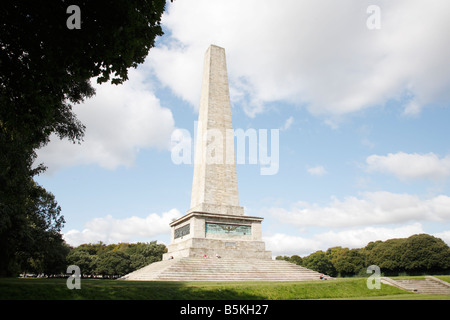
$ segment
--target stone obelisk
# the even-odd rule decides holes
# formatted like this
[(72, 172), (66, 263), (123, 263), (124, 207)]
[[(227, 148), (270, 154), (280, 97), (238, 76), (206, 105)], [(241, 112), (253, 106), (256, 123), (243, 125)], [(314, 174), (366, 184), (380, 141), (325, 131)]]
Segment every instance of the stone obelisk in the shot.
[(191, 203), (191, 209), (187, 212), (205, 212), (238, 215), (244, 215), (244, 210), (239, 205), (238, 187), (234, 151), (234, 138), (232, 128), (232, 122), (225, 51), (222, 47), (211, 45), (205, 53), (202, 87), (198, 123), (196, 148)]
[(211, 44), (205, 55), (197, 134), (191, 202), (191, 207), (184, 216), (171, 223), (171, 243), (168, 247), (168, 253), (164, 254), (163, 259), (186, 257), (218, 256), (233, 258), (246, 258), (271, 259), (271, 252), (265, 250), (265, 245), (262, 240), (261, 225), (263, 218), (244, 215), (244, 208), (239, 205), (238, 186), (234, 150), (234, 136), (232, 128), (232, 121), (226, 62), (225, 49)]

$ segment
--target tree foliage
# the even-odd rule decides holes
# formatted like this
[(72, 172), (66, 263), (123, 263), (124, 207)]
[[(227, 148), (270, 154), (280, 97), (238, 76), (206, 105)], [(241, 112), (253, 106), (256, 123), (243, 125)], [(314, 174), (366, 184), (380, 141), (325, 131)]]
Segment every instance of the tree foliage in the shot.
[(422, 273), (433, 273), (450, 269), (450, 248), (442, 239), (426, 234), (418, 234), (408, 238), (398, 239), (391, 239), (384, 242), (380, 241), (373, 243), (369, 243), (364, 249), (366, 253), (366, 260), (369, 265), (374, 264), (378, 266), (387, 273), (391, 273), (406, 272), (411, 274)]
[(155, 241), (148, 243), (123, 243), (108, 245), (102, 243), (92, 244), (84, 244), (72, 249), (67, 256), (67, 263), (79, 266), (82, 274), (86, 276), (93, 275), (98, 275), (112, 277), (116, 277), (127, 274), (154, 262), (162, 260), (162, 254), (167, 251), (164, 244), (159, 244)]
[[(117, 85), (127, 80), (129, 68), (134, 67), (143, 62), (149, 51), (154, 45), (155, 38), (163, 34), (160, 22), (165, 6), (165, 0), (94, 1), (84, 0), (36, 1), (25, 0), (2, 2), (0, 29), (0, 258), (0, 275), (15, 274), (20, 255), (31, 255), (32, 247), (31, 220), (37, 217), (30, 214), (42, 190), (33, 180), (34, 176), (45, 170), (44, 164), (33, 168), (36, 155), (35, 150), (47, 144), (52, 134), (76, 142), (82, 142), (85, 128), (73, 112), (73, 106), (94, 95), (91, 79), (96, 78), (98, 83), (109, 81)], [(68, 29), (66, 21), (69, 17), (66, 11), (69, 5), (77, 5), (81, 11), (81, 29)], [(40, 215), (46, 223), (55, 218), (54, 209), (40, 205), (42, 210)]]
[(24, 216), (15, 216), (10, 220), (14, 223), (19, 223), (16, 228), (7, 229), (2, 235), (9, 235), (14, 241), (11, 245), (0, 251), (10, 253), (13, 257), (13, 259), (2, 261), (3, 270), (9, 270), (10, 274), (16, 274), (20, 272), (29, 272), (41, 274), (52, 274), (62, 272), (65, 265), (66, 258), (69, 248), (65, 243), (61, 236), (60, 231), (64, 223), (64, 219), (60, 214), (61, 208), (57, 205), (54, 195), (48, 192), (37, 184), (33, 184), (30, 195), (26, 200), (24, 206), (25, 212)]
[(364, 257), (361, 252), (361, 249), (351, 249), (338, 247), (327, 249), (327, 253), (330, 257), (333, 265), (337, 273), (343, 276), (358, 274), (364, 267)]
[(318, 271), (318, 272), (332, 276), (336, 276), (336, 270), (331, 261), (331, 257), (324, 252), (322, 251), (316, 251), (308, 256), (303, 258), (303, 264), (301, 264), (307, 268)]
[[(299, 259), (302, 259), (301, 265), (306, 267), (331, 276), (346, 276), (361, 275), (365, 274), (368, 266), (373, 265), (379, 266), (382, 272), (387, 275), (392, 275), (401, 273), (414, 274), (427, 274), (446, 273), (450, 272), (450, 248), (442, 239), (426, 234), (417, 234), (407, 238), (393, 239), (382, 241), (371, 242), (363, 248), (357, 249), (353, 249), (338, 247), (329, 248), (326, 252), (322, 251), (318, 251)], [(297, 256), (295, 255), (291, 257), (285, 256), (276, 258), (299, 264)]]

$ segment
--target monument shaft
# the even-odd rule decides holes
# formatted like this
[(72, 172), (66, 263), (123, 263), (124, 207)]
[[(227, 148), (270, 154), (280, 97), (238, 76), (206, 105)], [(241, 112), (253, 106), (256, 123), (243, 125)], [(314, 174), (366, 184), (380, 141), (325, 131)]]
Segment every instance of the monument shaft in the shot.
[(243, 207), (239, 207), (238, 187), (234, 153), (234, 138), (232, 128), (232, 121), (225, 52), (223, 48), (211, 44), (205, 55), (197, 135), (193, 182), (190, 213), (194, 211), (238, 215), (244, 215)]

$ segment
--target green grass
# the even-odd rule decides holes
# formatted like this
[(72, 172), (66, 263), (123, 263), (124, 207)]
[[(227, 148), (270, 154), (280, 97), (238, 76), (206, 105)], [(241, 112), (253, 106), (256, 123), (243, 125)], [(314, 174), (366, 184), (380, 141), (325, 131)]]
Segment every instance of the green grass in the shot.
[[(81, 279), (81, 290), (69, 290), (66, 286), (66, 279), (0, 278), (0, 299), (21, 299), (92, 300), (228, 300), (286, 300), (309, 299), (367, 299), (400, 300), (418, 299), (422, 300), (429, 299), (450, 299), (450, 296), (434, 296), (414, 294), (388, 285), (381, 285), (381, 289), (369, 290), (366, 285), (366, 278), (352, 278), (323, 281), (288, 282), (151, 282), (129, 281)], [(449, 282), (450, 276), (439, 277)]]

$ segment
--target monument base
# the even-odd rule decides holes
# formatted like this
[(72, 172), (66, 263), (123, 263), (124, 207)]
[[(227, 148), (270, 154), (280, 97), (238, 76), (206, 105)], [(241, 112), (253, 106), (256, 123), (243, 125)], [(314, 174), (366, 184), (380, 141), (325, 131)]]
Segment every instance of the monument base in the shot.
[(225, 258), (271, 259), (271, 252), (265, 250), (265, 244), (262, 240), (261, 227), (262, 217), (229, 215), (200, 212), (189, 212), (189, 213), (171, 223), (171, 243), (168, 247), (168, 252), (163, 255), (163, 260), (167, 260), (171, 258), (194, 257), (214, 257), (219, 256)]
[(271, 251), (265, 251), (265, 243), (261, 241), (233, 241), (229, 240), (207, 239), (191, 238), (179, 243), (170, 245), (168, 247), (168, 253), (163, 254), (163, 260), (167, 260), (171, 258), (177, 259), (185, 257), (191, 257), (196, 258), (205, 257), (214, 257), (219, 256), (220, 258), (245, 259), (272, 259)]

